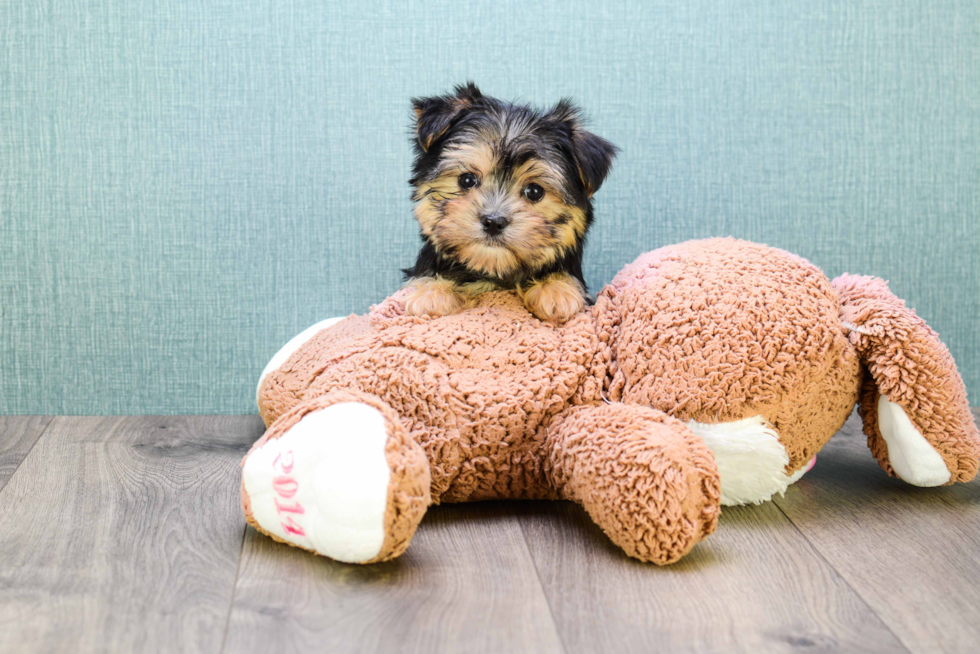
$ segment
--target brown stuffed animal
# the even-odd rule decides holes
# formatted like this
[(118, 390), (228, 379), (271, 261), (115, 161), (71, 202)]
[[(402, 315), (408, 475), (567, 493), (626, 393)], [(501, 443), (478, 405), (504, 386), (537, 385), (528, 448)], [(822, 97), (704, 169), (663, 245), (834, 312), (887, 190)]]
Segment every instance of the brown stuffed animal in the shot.
[(878, 279), (845, 275), (831, 282), (809, 262), (781, 250), (732, 239), (712, 239), (667, 247), (641, 256), (601, 291), (596, 303), (557, 327), (535, 319), (512, 292), (489, 293), (476, 308), (439, 318), (406, 316), (400, 292), (372, 309), (370, 315), (325, 321), (295, 338), (271, 361), (258, 386), (258, 407), (268, 429), (243, 460), (242, 500), (248, 523), (274, 538), (344, 562), (369, 563), (394, 558), (404, 551), (428, 506), (439, 503), (511, 498), (571, 499), (580, 503), (616, 544), (632, 557), (661, 564), (676, 561), (716, 528), (721, 505), (764, 502), (800, 477), (859, 401), (870, 448), (885, 471), (915, 485), (930, 486), (970, 480), (977, 473), (980, 441), (955, 364), (936, 334)]

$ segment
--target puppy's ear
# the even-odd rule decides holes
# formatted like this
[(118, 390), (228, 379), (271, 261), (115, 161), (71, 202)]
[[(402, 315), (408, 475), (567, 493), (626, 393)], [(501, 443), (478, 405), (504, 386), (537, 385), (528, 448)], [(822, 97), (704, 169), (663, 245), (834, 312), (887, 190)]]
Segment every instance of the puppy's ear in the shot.
[(416, 117), (416, 132), (418, 145), (422, 152), (428, 151), (435, 142), (446, 132), (453, 122), (465, 111), (472, 107), (474, 103), (483, 97), (480, 91), (472, 81), (466, 84), (455, 86), (455, 94), (425, 98), (414, 98), (412, 102)]
[(582, 183), (590, 197), (600, 188), (619, 149), (607, 140), (583, 129), (582, 113), (570, 99), (562, 98), (550, 113), (553, 118), (566, 124), (571, 129), (572, 151)]
[(579, 175), (590, 197), (601, 187), (610, 169), (618, 148), (604, 138), (583, 130), (575, 132), (573, 139), (575, 146), (575, 157), (578, 164)]

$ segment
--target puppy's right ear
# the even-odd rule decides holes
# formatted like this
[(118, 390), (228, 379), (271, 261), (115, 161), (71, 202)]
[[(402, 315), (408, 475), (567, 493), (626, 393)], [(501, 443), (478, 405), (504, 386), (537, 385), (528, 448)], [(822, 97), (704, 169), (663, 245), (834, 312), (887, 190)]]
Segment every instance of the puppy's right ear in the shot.
[(416, 132), (418, 146), (422, 152), (427, 152), (432, 146), (448, 129), (451, 125), (463, 112), (472, 107), (475, 102), (483, 97), (480, 91), (473, 82), (455, 87), (455, 94), (425, 98), (413, 98), (412, 102), (416, 117)]
[(583, 118), (581, 110), (568, 98), (562, 98), (551, 111), (549, 115), (567, 125), (571, 132), (573, 154), (580, 178), (589, 198), (593, 195), (601, 186), (619, 149), (608, 141), (583, 129)]

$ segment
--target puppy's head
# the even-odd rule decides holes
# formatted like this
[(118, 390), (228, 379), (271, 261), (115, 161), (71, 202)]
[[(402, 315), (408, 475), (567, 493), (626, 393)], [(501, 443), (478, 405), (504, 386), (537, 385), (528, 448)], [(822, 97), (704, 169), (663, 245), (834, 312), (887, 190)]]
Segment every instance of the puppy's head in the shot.
[(415, 159), (413, 173), (415, 213), (423, 235), (442, 255), (458, 261), (471, 270), (494, 278), (516, 280), (549, 266), (573, 251), (580, 250), (592, 217), (591, 197), (601, 186), (617, 150), (611, 143), (584, 130), (579, 110), (567, 99), (546, 112), (484, 96), (471, 82), (450, 95), (412, 100), (416, 115)]

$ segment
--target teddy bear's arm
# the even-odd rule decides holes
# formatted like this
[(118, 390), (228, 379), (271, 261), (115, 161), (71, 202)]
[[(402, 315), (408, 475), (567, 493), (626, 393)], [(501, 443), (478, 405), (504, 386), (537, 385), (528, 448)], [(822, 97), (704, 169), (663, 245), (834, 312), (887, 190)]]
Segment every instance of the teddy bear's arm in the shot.
[(615, 403), (570, 407), (557, 416), (550, 425), (546, 446), (550, 481), (562, 497), (579, 502), (608, 536), (630, 556), (659, 564), (667, 564), (678, 560), (703, 538), (714, 531), (720, 510), (720, 482), (714, 458), (702, 441), (681, 422), (651, 407)]

